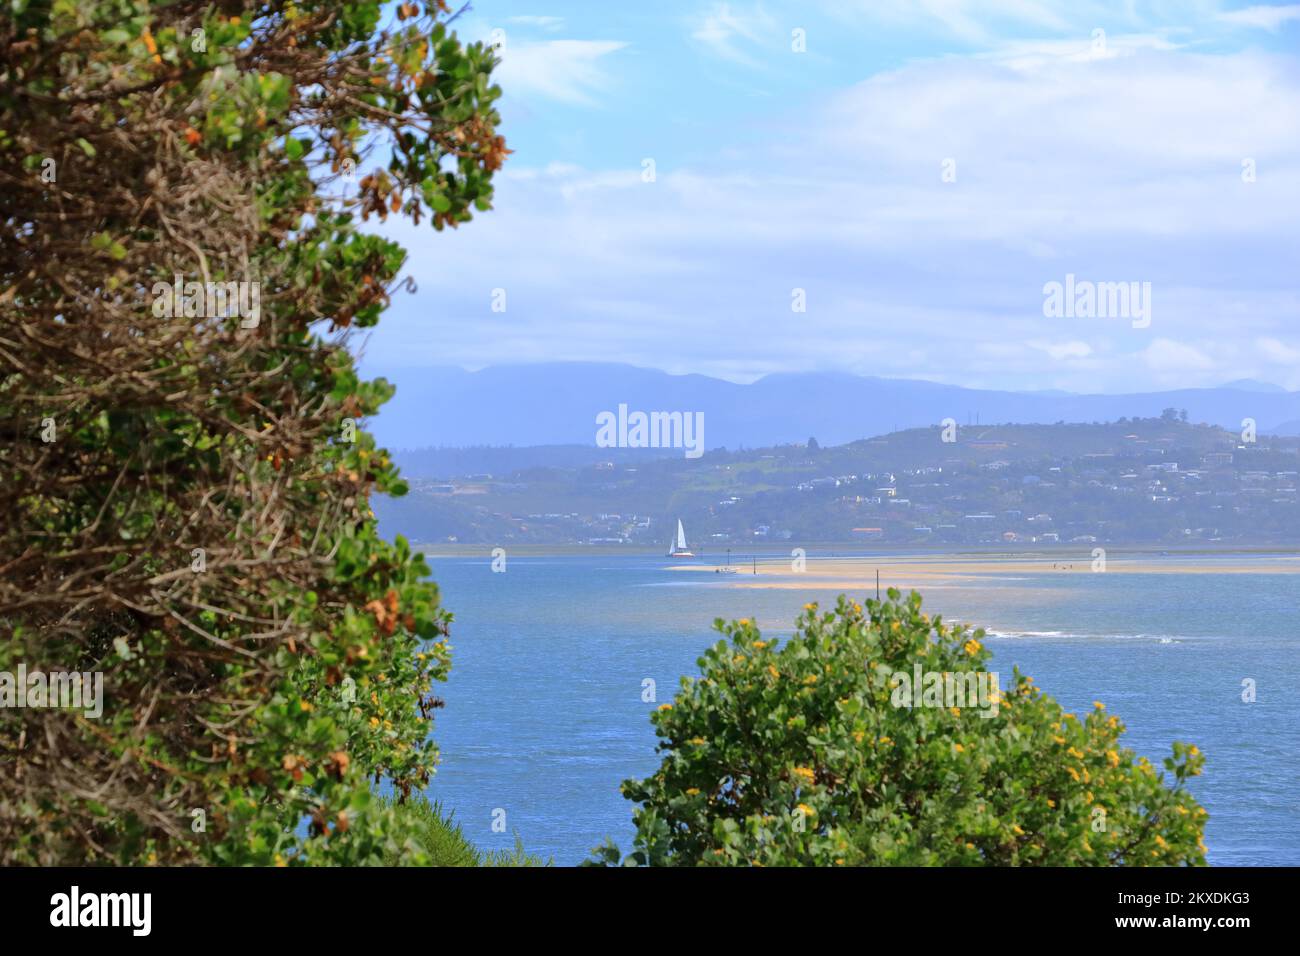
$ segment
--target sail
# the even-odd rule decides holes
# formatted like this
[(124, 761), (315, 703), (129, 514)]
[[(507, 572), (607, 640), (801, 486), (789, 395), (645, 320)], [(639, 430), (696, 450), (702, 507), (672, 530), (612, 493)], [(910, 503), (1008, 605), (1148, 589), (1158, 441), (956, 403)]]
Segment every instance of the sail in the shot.
[(686, 550), (686, 540), (682, 523), (679, 518), (677, 525), (677, 529), (676, 550)]

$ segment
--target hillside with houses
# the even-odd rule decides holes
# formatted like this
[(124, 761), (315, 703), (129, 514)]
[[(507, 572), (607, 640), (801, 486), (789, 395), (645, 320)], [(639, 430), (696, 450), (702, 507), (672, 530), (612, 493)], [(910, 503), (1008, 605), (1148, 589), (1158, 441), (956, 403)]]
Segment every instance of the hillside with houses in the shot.
[[(1009, 425), (911, 429), (831, 447), (807, 443), (741, 451), (713, 450), (698, 459), (574, 447), (424, 451), (407, 498), (375, 502), (381, 521), (420, 543), (534, 544), (663, 546), (679, 518), (690, 528), (691, 544), (706, 551), (768, 544), (881, 542), (901, 546), (1036, 546), (1109, 544), (1294, 546), (1300, 539), (1300, 505), (1297, 498), (1300, 438), (1243, 435), (1185, 421), (1175, 413), (1159, 418), (1126, 419), (1104, 424)], [(494, 471), (468, 471), (490, 460)]]

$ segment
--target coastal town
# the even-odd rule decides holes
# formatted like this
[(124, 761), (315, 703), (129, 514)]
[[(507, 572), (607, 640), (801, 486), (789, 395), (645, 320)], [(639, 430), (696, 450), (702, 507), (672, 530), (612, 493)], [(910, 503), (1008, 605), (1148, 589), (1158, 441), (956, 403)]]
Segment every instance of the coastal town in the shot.
[(485, 473), (412, 478), (410, 497), (383, 505), (423, 543), (514, 543), (654, 547), (666, 544), (679, 518), (691, 530), (691, 544), (705, 551), (807, 542), (852, 543), (880, 542), (905, 546), (1156, 544), (1293, 544), (1300, 535), (1300, 438), (1259, 436), (1250, 441), (1221, 429), (1165, 418), (1090, 425), (1009, 425), (964, 429), (949, 443), (939, 429), (913, 429), (826, 449), (810, 443), (740, 451), (712, 450), (697, 462), (662, 456), (612, 460), (593, 453), (586, 462), (551, 466), (535, 463), (503, 474)]

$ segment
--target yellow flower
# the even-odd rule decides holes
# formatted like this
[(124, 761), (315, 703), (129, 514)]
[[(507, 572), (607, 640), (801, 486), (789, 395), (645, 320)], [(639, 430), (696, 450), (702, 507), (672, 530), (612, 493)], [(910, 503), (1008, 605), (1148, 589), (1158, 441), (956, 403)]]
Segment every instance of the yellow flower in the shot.
[(757, 649), (765, 649), (767, 645), (767, 641), (757, 641), (752, 645)]
[(1049, 808), (1055, 808), (1056, 804), (1054, 800), (1048, 798), (1046, 802)]
[(701, 746), (707, 743), (706, 739), (702, 737), (697, 736), (690, 739), (689, 743), (696, 746)]
[(815, 816), (816, 812), (813, 808), (803, 803), (797, 804), (797, 809), (802, 812), (806, 816)]
[(879, 738), (879, 743), (886, 745), (892, 744), (892, 739), (887, 736), (883, 736)]
[(815, 775), (812, 769), (804, 767), (795, 767), (791, 769), (793, 774), (805, 780), (810, 784), (814, 782)]
[(981, 644), (973, 638), (972, 638), (963, 645), (968, 655), (973, 656), (981, 650)]
[(780, 674), (776, 667), (773, 665), (769, 664), (767, 670), (771, 677), (775, 679), (779, 678)]
[(1107, 761), (1111, 767), (1117, 767), (1120, 762), (1119, 754), (1114, 750), (1109, 750), (1106, 754)]
[(1015, 823), (1012, 827), (1013, 832), (1018, 835), (1023, 835), (1024, 832), (1021, 826)]
[(811, 611), (816, 609), (817, 605), (814, 603), (807, 603), (802, 607), (806, 611)]
[(953, 748), (956, 752), (960, 753), (964, 752), (964, 746), (960, 743), (953, 744)]
[(689, 788), (685, 791), (687, 795), (698, 795), (700, 792), (699, 788), (691, 787), (693, 788)]
[(672, 703), (665, 703), (660, 705), (657, 709), (662, 712), (663, 711), (667, 711), (672, 709)]
[(1096, 710), (1104, 710), (1105, 706), (1102, 702), (1098, 701), (1094, 701), (1093, 705)]
[(816, 683), (818, 679), (817, 675), (813, 674), (809, 674), (804, 680), (804, 684), (811, 685)]

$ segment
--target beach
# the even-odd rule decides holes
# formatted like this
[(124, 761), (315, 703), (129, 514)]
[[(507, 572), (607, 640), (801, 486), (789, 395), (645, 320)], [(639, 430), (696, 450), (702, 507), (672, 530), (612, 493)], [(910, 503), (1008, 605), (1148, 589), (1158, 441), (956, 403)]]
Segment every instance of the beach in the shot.
[[(753, 561), (738, 558), (731, 566), (736, 571), (725, 575), (727, 585), (738, 588), (768, 588), (794, 590), (838, 590), (854, 592), (875, 588), (878, 573), (881, 588), (924, 588), (939, 585), (985, 581), (1011, 582), (1023, 576), (1112, 574), (1116, 575), (1189, 574), (1231, 575), (1248, 574), (1300, 574), (1300, 554), (1247, 554), (1242, 552), (1161, 554), (1146, 552), (1107, 555), (1103, 561), (1084, 553), (1075, 555), (1014, 553), (967, 555), (870, 555), (820, 558), (809, 553), (800, 571), (798, 560), (766, 556)], [(665, 570), (683, 574), (720, 576), (726, 567), (710, 561), (687, 564), (667, 564)]]

